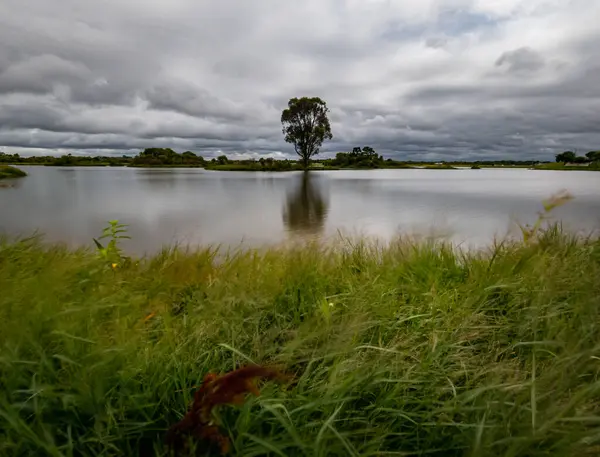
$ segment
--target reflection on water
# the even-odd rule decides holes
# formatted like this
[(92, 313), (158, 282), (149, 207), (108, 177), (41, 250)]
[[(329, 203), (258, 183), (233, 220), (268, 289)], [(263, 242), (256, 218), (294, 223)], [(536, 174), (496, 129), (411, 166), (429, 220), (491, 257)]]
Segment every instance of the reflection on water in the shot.
[(0, 188), (18, 188), (21, 184), (22, 178), (18, 178), (14, 179), (10, 178), (12, 179), (8, 179), (0, 180)]
[(132, 239), (122, 243), (127, 252), (142, 254), (160, 249), (163, 244), (243, 246), (257, 246), (284, 241), (296, 236), (335, 236), (338, 232), (373, 236), (386, 240), (399, 234), (444, 234), (453, 242), (471, 246), (488, 245), (495, 236), (503, 237), (508, 233), (520, 234), (514, 223), (532, 223), (541, 209), (542, 201), (564, 188), (576, 198), (553, 213), (567, 228), (587, 232), (600, 228), (600, 172), (533, 171), (521, 169), (495, 170), (401, 170), (323, 171), (304, 173), (220, 172), (197, 169), (151, 169), (92, 167), (23, 167), (30, 175), (12, 183), (15, 187), (0, 188), (0, 234), (28, 236), (38, 230), (50, 241), (62, 241), (74, 246), (93, 246), (92, 239), (100, 234), (107, 221), (114, 219), (128, 225)]
[(288, 192), (286, 203), (283, 213), (283, 219), (287, 230), (301, 234), (309, 234), (314, 235), (322, 232), (327, 214), (327, 203), (319, 177), (314, 173), (304, 172), (294, 177), (296, 181)]
[(158, 190), (162, 189), (167, 190), (174, 188), (177, 183), (178, 176), (170, 171), (169, 169), (140, 169), (137, 175), (140, 179), (140, 182), (149, 187)]

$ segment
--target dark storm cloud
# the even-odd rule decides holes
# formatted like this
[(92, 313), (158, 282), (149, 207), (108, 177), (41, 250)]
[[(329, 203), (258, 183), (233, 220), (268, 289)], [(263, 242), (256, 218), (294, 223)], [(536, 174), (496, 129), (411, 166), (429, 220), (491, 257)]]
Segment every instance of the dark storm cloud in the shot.
[(593, 19), (600, 11), (600, 6), (579, 0), (550, 6), (542, 0), (422, 0), (406, 1), (310, 0), (300, 3), (261, 1), (196, 2), (192, 0), (107, 1), (61, 0), (59, 9), (52, 0), (4, 0), (0, 5), (0, 149), (60, 153), (67, 150), (79, 153), (103, 150), (113, 154), (154, 146), (196, 150), (208, 156), (224, 152), (232, 154), (293, 154), (293, 149), (283, 142), (278, 119), (290, 96), (318, 95), (330, 105), (334, 139), (321, 149), (327, 155), (359, 145), (371, 145), (384, 155), (417, 159), (506, 157), (549, 158), (562, 148), (594, 149), (600, 147), (597, 120), (600, 116), (600, 86), (597, 82), (600, 34)]
[(237, 141), (233, 140), (184, 138), (178, 137), (163, 137), (155, 136), (151, 138), (143, 138), (120, 134), (78, 134), (62, 132), (36, 131), (32, 132), (28, 130), (13, 130), (9, 131), (0, 131), (0, 143), (10, 147), (16, 147), (28, 149), (38, 149), (41, 155), (45, 149), (57, 150), (58, 149), (79, 151), (90, 150), (108, 150), (112, 151), (127, 150), (138, 150), (148, 147), (170, 147), (179, 150), (191, 150), (201, 153), (205, 150), (209, 152), (208, 157), (221, 151), (233, 153), (251, 151), (258, 151), (266, 154), (273, 151), (273, 146), (277, 146), (277, 142), (271, 143), (267, 141), (254, 139), (250, 140), (245, 139)]
[(168, 83), (158, 83), (141, 94), (143, 98), (148, 101), (150, 109), (172, 111), (200, 118), (210, 118), (218, 121), (237, 122), (251, 122), (256, 116), (255, 109), (266, 109), (263, 103), (252, 106), (242, 102), (238, 102), (211, 94), (208, 90), (182, 81), (172, 81)]
[(92, 80), (93, 76), (92, 72), (82, 64), (68, 61), (52, 55), (40, 55), (21, 61), (15, 63), (7, 67), (0, 75), (0, 92), (51, 93), (57, 85), (64, 85), (69, 86), (78, 85)]

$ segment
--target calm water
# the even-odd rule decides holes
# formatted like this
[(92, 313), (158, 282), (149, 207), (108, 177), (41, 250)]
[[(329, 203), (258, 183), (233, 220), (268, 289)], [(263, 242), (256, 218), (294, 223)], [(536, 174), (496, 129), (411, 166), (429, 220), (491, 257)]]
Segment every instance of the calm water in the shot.
[(543, 200), (558, 191), (566, 188), (576, 199), (554, 213), (569, 229), (589, 232), (600, 228), (600, 173), (588, 172), (533, 171), (521, 169), (489, 170), (387, 170), (298, 173), (212, 172), (199, 169), (164, 169), (24, 167), (30, 176), (16, 182), (13, 188), (0, 188), (0, 233), (12, 235), (28, 235), (38, 230), (46, 235), (46, 239), (66, 242), (71, 245), (91, 245), (93, 237), (98, 236), (108, 220), (115, 219), (130, 225), (131, 240), (124, 245), (131, 252), (139, 253), (155, 251), (162, 245), (177, 242), (185, 244), (263, 245), (308, 235), (332, 236), (338, 233), (373, 235), (386, 239), (402, 233), (440, 236), (468, 246), (480, 246), (488, 243), (496, 236), (516, 234), (516, 222), (527, 223), (534, 220)]

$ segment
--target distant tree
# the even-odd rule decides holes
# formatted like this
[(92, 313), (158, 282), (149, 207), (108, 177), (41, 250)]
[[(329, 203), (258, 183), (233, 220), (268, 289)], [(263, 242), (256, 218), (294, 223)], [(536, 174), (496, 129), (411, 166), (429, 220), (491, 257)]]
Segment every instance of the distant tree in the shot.
[(333, 162), (334, 165), (344, 167), (348, 166), (350, 161), (349, 154), (347, 153), (342, 152), (338, 152)]
[(566, 151), (557, 155), (556, 156), (556, 162), (559, 163), (564, 163), (573, 162), (575, 161), (577, 156), (574, 152), (570, 151)]
[(593, 162), (600, 161), (600, 151), (591, 151), (587, 153), (586, 156), (588, 160)]
[(372, 148), (368, 146), (366, 146), (362, 148), (363, 155), (364, 154), (370, 157), (375, 156), (376, 156), (375, 150)]
[(177, 155), (175, 151), (170, 148), (147, 148), (139, 154), (141, 156), (157, 158), (164, 157), (171, 157)]
[(384, 157), (377, 154), (375, 150), (372, 147), (366, 146), (362, 148), (358, 147), (354, 147), (351, 152), (346, 153), (342, 152), (337, 153), (335, 158), (331, 160), (331, 165), (341, 167), (366, 168), (378, 168), (384, 165)]
[(202, 156), (197, 156), (194, 152), (190, 151), (186, 151), (181, 154), (181, 161), (186, 164), (197, 164), (202, 165), (204, 164), (204, 160)]
[(217, 156), (217, 161), (220, 165), (224, 165), (228, 163), (228, 159), (226, 155), (222, 155), (218, 157)]
[(285, 136), (285, 141), (294, 145), (296, 153), (300, 156), (303, 168), (308, 168), (311, 157), (319, 153), (320, 148), (324, 140), (333, 138), (331, 130), (330, 122), (327, 115), (329, 111), (324, 101), (318, 97), (291, 98), (288, 103), (288, 108), (284, 109), (281, 116), (282, 131)]
[(73, 165), (74, 160), (73, 155), (69, 154), (67, 155), (63, 155), (59, 158), (54, 161), (54, 164), (58, 166), (68, 166)]
[(134, 159), (134, 164), (155, 165), (166, 165), (181, 162), (181, 156), (170, 148), (146, 148), (137, 155)]

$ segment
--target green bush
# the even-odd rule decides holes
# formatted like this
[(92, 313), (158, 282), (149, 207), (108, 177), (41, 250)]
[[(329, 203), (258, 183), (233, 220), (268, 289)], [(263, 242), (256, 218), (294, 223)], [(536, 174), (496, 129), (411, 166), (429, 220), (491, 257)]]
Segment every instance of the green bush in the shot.
[(11, 178), (23, 177), (27, 176), (27, 173), (20, 169), (15, 167), (4, 165), (0, 165), (0, 179)]

